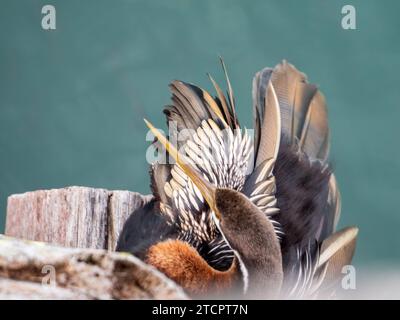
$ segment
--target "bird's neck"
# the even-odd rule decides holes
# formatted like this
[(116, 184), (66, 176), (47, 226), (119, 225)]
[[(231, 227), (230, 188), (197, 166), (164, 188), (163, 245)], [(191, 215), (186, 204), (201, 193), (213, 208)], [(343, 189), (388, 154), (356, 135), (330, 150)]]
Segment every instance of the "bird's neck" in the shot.
[(226, 241), (234, 251), (241, 271), (245, 290), (248, 295), (259, 295), (263, 298), (271, 298), (276, 297), (280, 290), (283, 278), (282, 261), (280, 244), (275, 232), (274, 226), (267, 216), (263, 213), (252, 203), (242, 195), (237, 193), (233, 194), (226, 193), (226, 199), (219, 199), (221, 220), (216, 220), (217, 226)]
[[(283, 277), (282, 260), (279, 243), (276, 238), (266, 234), (262, 234), (262, 230), (257, 234), (257, 230), (248, 230), (245, 240), (237, 234), (236, 234), (233, 240), (229, 235), (224, 235), (225, 239), (231, 246), (233, 250), (242, 276), (244, 294), (254, 298), (276, 298), (280, 291)], [(275, 235), (272, 224), (271, 225), (271, 232)], [(247, 241), (247, 244), (254, 244), (254, 247), (245, 244), (244, 241)], [(261, 241), (265, 244), (261, 245), (255, 244)]]

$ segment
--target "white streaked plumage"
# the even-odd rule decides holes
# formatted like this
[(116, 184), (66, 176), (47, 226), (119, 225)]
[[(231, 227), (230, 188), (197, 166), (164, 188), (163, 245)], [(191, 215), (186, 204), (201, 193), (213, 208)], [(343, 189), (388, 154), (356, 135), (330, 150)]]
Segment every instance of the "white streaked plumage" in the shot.
[[(201, 121), (201, 126), (197, 129), (183, 147), (187, 161), (193, 165), (203, 176), (208, 181), (219, 188), (230, 188), (238, 191), (242, 189), (248, 174), (252, 172), (254, 145), (251, 137), (248, 131), (239, 129), (233, 130), (229, 127), (223, 130), (211, 119)], [(209, 218), (209, 209), (200, 192), (179, 166), (175, 163), (171, 170), (171, 179), (165, 183), (164, 190), (179, 213), (177, 221), (182, 228), (194, 238), (193, 242), (210, 241), (216, 236), (216, 228), (214, 220)], [(265, 162), (257, 178), (258, 183), (252, 193), (251, 201), (263, 212), (269, 216), (280, 211), (276, 208), (275, 189), (275, 181), (272, 171), (274, 163), (273, 159)], [(278, 238), (283, 234), (275, 220), (274, 224)], [(224, 250), (226, 257), (233, 257), (231, 249)], [(219, 258), (215, 257), (211, 262), (217, 263)], [(189, 238), (184, 233), (180, 238)]]

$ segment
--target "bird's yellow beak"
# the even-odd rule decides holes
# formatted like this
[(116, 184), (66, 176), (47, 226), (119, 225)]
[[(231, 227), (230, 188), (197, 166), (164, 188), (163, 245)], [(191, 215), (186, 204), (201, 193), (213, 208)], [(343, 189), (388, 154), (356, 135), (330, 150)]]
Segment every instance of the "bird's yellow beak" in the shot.
[(157, 129), (148, 121), (144, 119), (145, 123), (159, 141), (173, 158), (183, 171), (191, 180), (195, 184), (210, 207), (215, 213), (218, 219), (221, 217), (216, 207), (215, 195), (216, 187), (210, 183), (191, 165), (185, 155), (181, 154), (164, 136), (161, 132)]

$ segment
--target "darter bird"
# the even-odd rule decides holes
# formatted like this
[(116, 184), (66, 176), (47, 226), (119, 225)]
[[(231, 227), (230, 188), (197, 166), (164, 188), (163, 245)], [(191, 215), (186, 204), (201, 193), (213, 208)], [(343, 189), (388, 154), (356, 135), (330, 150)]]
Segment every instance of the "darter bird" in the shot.
[(126, 222), (119, 238), (117, 250), (132, 253), (157, 268), (179, 284), (189, 293), (195, 295), (238, 291), (246, 297), (275, 298), (329, 297), (337, 286), (343, 266), (350, 264), (354, 253), (358, 229), (352, 226), (336, 232), (341, 206), (339, 190), (328, 161), (329, 147), (329, 129), (325, 99), (316, 86), (308, 82), (307, 76), (285, 61), (272, 68), (266, 68), (257, 73), (253, 80), (254, 135), (240, 126), (235, 109), (235, 100), (225, 65), (221, 60), (227, 84), (227, 96), (210, 75), (209, 77), (216, 91), (215, 98), (200, 87), (180, 81), (173, 81), (170, 85), (173, 103), (164, 110), (169, 127), (169, 140), (157, 129), (145, 120), (156, 138), (154, 142), (160, 152), (164, 150), (170, 156), (169, 161), (152, 163), (150, 171), (153, 199), (143, 207), (133, 212)]

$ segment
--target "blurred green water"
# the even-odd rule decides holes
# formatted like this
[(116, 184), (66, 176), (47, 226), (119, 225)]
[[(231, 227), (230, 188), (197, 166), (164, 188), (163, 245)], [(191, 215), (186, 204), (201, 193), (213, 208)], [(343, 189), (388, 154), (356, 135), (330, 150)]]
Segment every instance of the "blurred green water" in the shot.
[[(332, 132), (332, 159), (342, 191), (343, 205), (341, 225), (359, 225), (360, 233), (356, 262), (366, 265), (377, 263), (400, 263), (399, 199), (400, 153), (398, 147), (400, 109), (399, 102), (399, 61), (400, 1), (322, 1), (318, 0), (262, 1), (215, 0), (199, 1), (176, 0), (162, 1), (21, 1), (1, 0), (0, 7), (0, 233), (3, 229), (7, 195), (32, 190), (79, 185), (149, 192), (145, 152), (148, 144), (145, 140), (146, 129), (142, 120), (145, 116), (158, 126), (165, 125), (161, 110), (169, 101), (168, 83), (176, 78), (196, 83), (211, 89), (205, 73), (210, 71), (218, 81), (222, 78), (217, 56), (223, 55), (228, 67), (243, 125), (251, 126), (251, 80), (254, 73), (265, 66), (272, 66), (285, 58), (307, 73), (311, 81), (319, 84), (328, 99)], [(49, 3), (55, 5), (57, 12), (57, 30), (45, 32), (40, 26), (42, 5)], [(343, 30), (340, 25), (342, 5), (351, 3), (357, 8), (357, 30)]]

